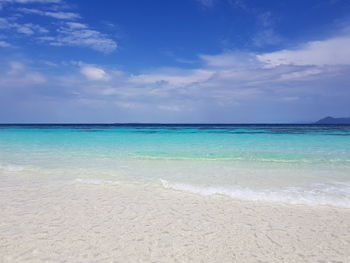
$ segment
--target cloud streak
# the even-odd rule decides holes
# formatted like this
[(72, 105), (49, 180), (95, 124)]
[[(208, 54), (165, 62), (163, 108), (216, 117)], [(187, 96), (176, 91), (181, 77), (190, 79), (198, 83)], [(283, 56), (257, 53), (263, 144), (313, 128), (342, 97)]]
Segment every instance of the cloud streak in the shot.
[(284, 50), (263, 54), (257, 56), (258, 60), (264, 63), (269, 67), (273, 67), (283, 65), (300, 65), (298, 66), (313, 65), (319, 66), (328, 65), (350, 65), (350, 49), (348, 48), (350, 45), (350, 36), (343, 36), (341, 37), (336, 37), (328, 39), (316, 41), (311, 41), (306, 43), (302, 45), (298, 48), (289, 50)]
[(39, 25), (30, 23), (22, 23), (12, 22), (5, 18), (0, 18), (0, 28), (7, 30), (14, 30), (18, 33), (26, 35), (43, 34), (50, 32), (45, 28)]
[(54, 4), (60, 3), (63, 1), (61, 0), (2, 0), (2, 2), (9, 3), (18, 3), (22, 4), (35, 3), (40, 3), (45, 4), (56, 3)]
[(38, 37), (41, 42), (45, 42), (52, 46), (66, 46), (85, 47), (89, 48), (105, 53), (110, 53), (114, 51), (117, 47), (117, 43), (113, 40), (109, 38), (105, 35), (96, 30), (91, 29), (86, 25), (79, 23), (66, 23), (57, 29), (57, 34), (48, 36)]
[[(78, 22), (76, 22), (83, 18), (79, 14), (74, 12), (52, 11), (52, 10), (57, 9), (57, 4), (61, 5), (65, 3), (61, 1), (49, 0), (7, 0), (3, 3), (7, 3), (9, 5), (14, 3), (21, 4), (41, 3), (47, 5), (34, 8), (23, 7), (8, 10), (14, 10), (19, 11), (26, 16), (19, 16), (16, 14), (11, 15), (8, 17), (0, 18), (0, 28), (8, 31), (7, 42), (11, 46), (11, 39), (16, 38), (20, 36), (29, 38), (38, 43), (45, 43), (51, 46), (61, 46), (89, 48), (104, 53), (110, 53), (117, 49), (117, 42), (107, 35), (92, 27), (87, 24)], [(31, 14), (56, 19), (60, 21), (59, 23), (50, 20), (44, 25), (25, 22)], [(20, 35), (13, 35), (12, 32), (18, 33)], [(1, 46), (6, 46), (5, 41)]]
[(50, 17), (58, 19), (69, 20), (73, 20), (81, 18), (81, 17), (79, 14), (71, 12), (64, 12), (58, 11), (54, 12), (50, 11), (44, 11), (36, 9), (24, 8), (18, 8), (17, 10), (26, 14), (33, 14)]

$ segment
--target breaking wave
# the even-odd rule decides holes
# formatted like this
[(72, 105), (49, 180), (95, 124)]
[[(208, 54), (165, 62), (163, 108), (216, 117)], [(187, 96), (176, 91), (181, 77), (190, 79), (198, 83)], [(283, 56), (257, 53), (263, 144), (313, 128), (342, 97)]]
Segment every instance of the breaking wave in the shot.
[(330, 206), (350, 208), (350, 183), (344, 183), (340, 182), (331, 184), (313, 184), (310, 188), (298, 187), (288, 187), (276, 190), (253, 190), (248, 188), (238, 187), (202, 187), (178, 183), (169, 183), (168, 181), (160, 179), (161, 183), (163, 187), (170, 189), (185, 191), (203, 195), (222, 194), (236, 199), (243, 200), (269, 202), (276, 203), (309, 205), (313, 206), (318, 205), (326, 205)]

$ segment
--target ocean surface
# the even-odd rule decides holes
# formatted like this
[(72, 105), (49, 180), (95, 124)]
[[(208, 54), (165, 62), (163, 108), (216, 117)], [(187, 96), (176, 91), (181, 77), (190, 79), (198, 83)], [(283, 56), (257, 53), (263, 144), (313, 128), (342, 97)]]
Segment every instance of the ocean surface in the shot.
[(332, 125), (177, 125), (146, 124), (56, 125), (4, 125), (0, 126), (0, 187), (7, 187), (31, 184), (99, 184), (97, 185), (131, 183), (152, 185), (203, 194), (224, 194), (236, 199), (295, 204), (318, 205), (327, 205), (341, 207), (350, 207), (350, 126)]

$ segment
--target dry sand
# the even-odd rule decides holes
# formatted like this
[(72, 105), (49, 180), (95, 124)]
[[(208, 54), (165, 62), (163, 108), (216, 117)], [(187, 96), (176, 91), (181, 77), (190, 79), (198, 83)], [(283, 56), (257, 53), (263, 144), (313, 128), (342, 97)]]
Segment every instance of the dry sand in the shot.
[(244, 263), (265, 262), (302, 262), (323, 263), (350, 262), (350, 209), (267, 204), (256, 202), (237, 201), (223, 196), (203, 196), (149, 186), (127, 185), (94, 185), (73, 184), (69, 185), (23, 186), (0, 187), (0, 262), (34, 262), (208, 262), (240, 262)]

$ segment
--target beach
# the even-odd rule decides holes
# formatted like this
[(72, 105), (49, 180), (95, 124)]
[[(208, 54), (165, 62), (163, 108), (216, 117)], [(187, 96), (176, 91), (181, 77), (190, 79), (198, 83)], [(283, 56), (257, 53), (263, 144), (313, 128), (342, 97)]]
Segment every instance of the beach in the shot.
[(310, 263), (350, 263), (350, 0), (277, 1), (241, 0), (126, 1), (42, 0), (0, 0), (0, 263)]
[(302, 263), (350, 263), (350, 140), (350, 126), (264, 125), (146, 125), (0, 125), (0, 263), (83, 262), (172, 262)]
[(210, 195), (206, 196), (152, 186), (132, 184), (100, 185), (77, 183), (70, 184), (55, 184), (3, 187), (0, 192), (0, 261), (5, 263), (10, 262), (180, 262), (342, 262), (350, 262), (350, 210), (346, 208), (339, 208), (324, 206), (287, 205), (236, 200), (222, 195)]

